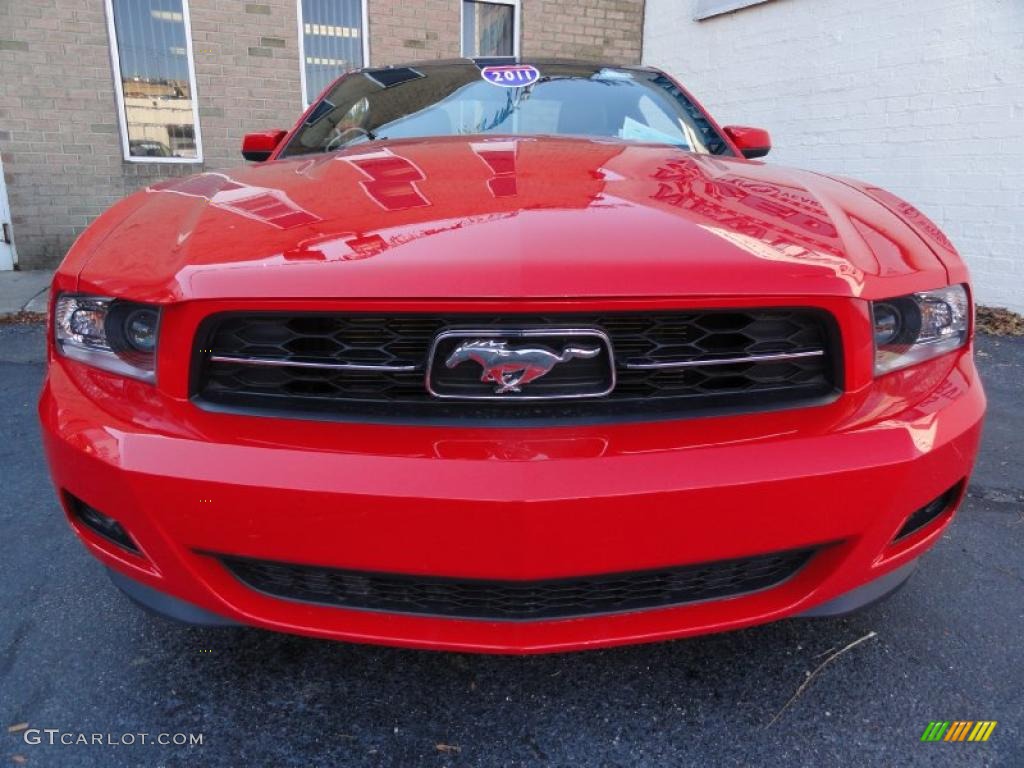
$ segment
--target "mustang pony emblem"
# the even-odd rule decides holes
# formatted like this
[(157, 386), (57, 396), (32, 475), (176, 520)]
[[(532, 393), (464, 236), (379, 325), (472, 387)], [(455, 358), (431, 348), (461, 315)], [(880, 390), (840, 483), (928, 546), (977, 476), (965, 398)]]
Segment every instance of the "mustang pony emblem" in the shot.
[(451, 369), (468, 360), (478, 363), (483, 369), (480, 381), (487, 383), (494, 382), (496, 395), (521, 391), (521, 387), (549, 373), (556, 365), (577, 358), (590, 359), (600, 354), (600, 348), (567, 346), (559, 355), (544, 347), (509, 349), (506, 341), (471, 340), (459, 345), (446, 360), (446, 367)]

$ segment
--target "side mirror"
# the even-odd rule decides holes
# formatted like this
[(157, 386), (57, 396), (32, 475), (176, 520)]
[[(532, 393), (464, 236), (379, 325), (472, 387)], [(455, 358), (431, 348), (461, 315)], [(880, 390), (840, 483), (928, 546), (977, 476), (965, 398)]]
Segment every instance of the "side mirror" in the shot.
[(280, 129), (246, 134), (243, 139), (242, 146), (242, 155), (246, 160), (255, 161), (266, 161), (288, 133)]
[(768, 154), (771, 148), (771, 140), (768, 131), (758, 128), (739, 126), (727, 126), (723, 129), (745, 158), (750, 159), (762, 157)]

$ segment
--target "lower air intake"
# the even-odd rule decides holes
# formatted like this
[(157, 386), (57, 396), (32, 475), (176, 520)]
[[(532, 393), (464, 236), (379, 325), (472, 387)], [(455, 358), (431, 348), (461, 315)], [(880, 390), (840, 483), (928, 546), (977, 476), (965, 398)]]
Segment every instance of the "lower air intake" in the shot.
[(952, 507), (961, 496), (963, 482), (961, 481), (928, 504), (911, 514), (894, 539), (897, 541), (927, 526)]
[(470, 619), (509, 620), (543, 620), (680, 605), (698, 601), (731, 597), (775, 586), (798, 572), (815, 553), (810, 548), (729, 560), (644, 571), (536, 581), (498, 581), (419, 576), (345, 570), (229, 556), (217, 556), (234, 576), (251, 588), (278, 598), (349, 608)]
[(65, 502), (72, 515), (79, 523), (99, 536), (124, 549), (136, 554), (140, 554), (140, 550), (132, 537), (119, 522), (97, 510), (69, 493), (64, 492)]

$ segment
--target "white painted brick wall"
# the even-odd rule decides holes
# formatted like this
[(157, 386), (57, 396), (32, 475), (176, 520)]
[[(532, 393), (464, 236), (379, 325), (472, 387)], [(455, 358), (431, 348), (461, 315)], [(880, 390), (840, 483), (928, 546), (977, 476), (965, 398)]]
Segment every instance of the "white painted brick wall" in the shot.
[(685, 83), (721, 123), (748, 124), (770, 129), (775, 147), (768, 161), (850, 176), (876, 183), (911, 201), (942, 227), (970, 264), (980, 303), (1024, 311), (1024, 0), (777, 0), (700, 22), (691, 20), (696, 0), (646, 0), (643, 62), (665, 69)]

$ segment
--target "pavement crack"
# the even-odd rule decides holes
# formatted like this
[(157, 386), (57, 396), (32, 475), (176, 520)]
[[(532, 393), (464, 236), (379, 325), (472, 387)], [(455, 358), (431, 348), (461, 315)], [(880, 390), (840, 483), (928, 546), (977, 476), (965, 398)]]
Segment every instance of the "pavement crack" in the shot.
[(1024, 504), (1024, 488), (1008, 487), (1003, 487), (997, 488), (971, 483), (968, 488), (968, 497), (997, 504), (1010, 504), (1019, 506)]
[(877, 637), (877, 632), (871, 631), (863, 636), (849, 643), (839, 650), (830, 655), (812, 671), (807, 673), (805, 679), (790, 698), (768, 723), (764, 728), (769, 728), (777, 722), (785, 712), (802, 694), (810, 685), (818, 674), (833, 661), (865, 641)]
[(4, 679), (13, 667), (20, 648), (28, 634), (33, 629), (35, 625), (33, 620), (29, 619), (19, 623), (15, 628), (13, 632), (13, 638), (7, 645), (0, 657), (0, 679)]

